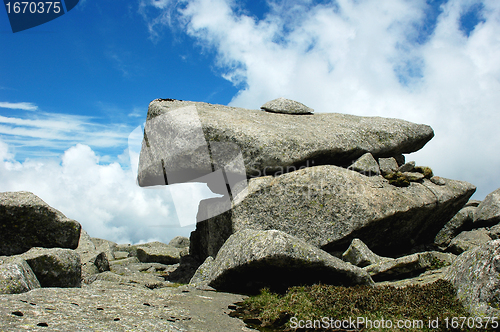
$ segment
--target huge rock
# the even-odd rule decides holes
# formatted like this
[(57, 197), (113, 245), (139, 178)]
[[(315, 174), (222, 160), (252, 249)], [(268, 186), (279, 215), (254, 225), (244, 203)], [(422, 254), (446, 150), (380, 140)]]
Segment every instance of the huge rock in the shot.
[(478, 205), (477, 209), (474, 214), (474, 226), (476, 227), (492, 226), (500, 223), (500, 188), (499, 188), (486, 196), (484, 200)]
[(40, 284), (32, 270), (25, 260), (19, 259), (13, 262), (2, 264), (3, 260), (0, 259), (0, 294), (14, 294), (27, 292), (33, 289), (40, 288)]
[[(318, 165), (327, 164), (347, 166), (368, 151), (376, 158), (393, 156), (416, 151), (423, 147), (434, 135), (432, 128), (426, 125), (416, 124), (402, 120), (376, 117), (363, 117), (343, 114), (331, 113), (297, 116), (195, 102), (157, 99), (150, 103), (139, 162), (138, 181), (141, 186), (148, 186), (188, 181), (207, 175), (233, 162), (234, 174), (252, 177), (269, 175), (291, 171), (306, 165)], [(243, 168), (240, 168), (239, 159), (241, 155)]]
[(457, 296), (464, 304), (472, 316), (477, 316), (500, 317), (500, 240), (495, 240), (465, 252), (459, 256), (449, 268), (445, 279), (453, 283), (457, 291)]
[(52, 248), (56, 247), (73, 249), (77, 248), (81, 229), (81, 225), (74, 220), (67, 218), (59, 211), (51, 207), (33, 193), (20, 191), (22, 192), (6, 192), (0, 193), (0, 255), (13, 255), (22, 253), (27, 251), (33, 247), (39, 247)]
[(275, 177), (263, 177), (251, 179), (248, 185), (248, 194), (234, 198), (232, 209), (216, 217), (197, 223), (196, 229), (191, 235), (191, 244), (190, 253), (201, 261), (210, 256), (216, 256), (219, 249), (230, 235), (242, 229), (268, 230), (273, 229), (284, 231), (328, 252), (345, 251), (354, 238), (359, 238), (372, 250), (379, 255), (390, 256), (406, 253), (414, 246), (433, 242), (435, 236), (445, 223), (453, 217), (475, 191), (475, 187), (467, 182), (448, 180), (445, 186), (437, 186), (425, 178), (421, 183), (412, 183), (407, 187), (401, 188), (389, 184), (387, 180), (380, 176), (369, 177), (337, 166), (326, 165), (307, 168)]
[[(212, 264), (203, 264), (201, 268), (209, 268), (207, 279), (208, 285), (218, 290), (248, 293), (254, 293), (265, 287), (282, 292), (291, 286), (317, 283), (343, 285), (354, 285), (358, 284), (373, 285), (373, 281), (366, 272), (359, 268), (343, 261), (303, 241), (278, 230), (260, 231), (246, 229), (232, 235), (226, 242), (219, 252)], [(198, 276), (204, 273), (194, 273)]]

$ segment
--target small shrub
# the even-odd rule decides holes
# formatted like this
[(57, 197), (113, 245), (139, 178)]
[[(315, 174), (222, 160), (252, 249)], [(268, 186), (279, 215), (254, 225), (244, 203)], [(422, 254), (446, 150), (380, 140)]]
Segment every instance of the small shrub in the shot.
[(410, 181), (400, 172), (395, 172), (393, 173), (389, 173), (385, 175), (383, 177), (390, 181), (388, 182), (392, 185), (400, 187), (406, 187), (410, 185)]
[(415, 171), (416, 171), (423, 174), (425, 178), (430, 179), (432, 176), (433, 178), (433, 172), (431, 168), (426, 166), (417, 166), (416, 168), (415, 166)]

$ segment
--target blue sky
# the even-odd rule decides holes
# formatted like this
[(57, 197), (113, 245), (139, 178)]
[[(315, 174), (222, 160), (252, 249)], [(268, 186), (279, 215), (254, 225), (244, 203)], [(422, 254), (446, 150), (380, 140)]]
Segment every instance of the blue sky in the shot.
[[(478, 187), (476, 198), (480, 199), (499, 187), (500, 141), (497, 132), (500, 115), (500, 5), (498, 1), (460, 0), (437, 1), (373, 0), (356, 1), (272, 0), (240, 1), (218, 0), (140, 0), (125, 2), (83, 0), (69, 13), (43, 25), (13, 34), (5, 10), (0, 8), (0, 191), (29, 190), (77, 221), (92, 235), (120, 242), (133, 242), (155, 240), (167, 241), (178, 234), (188, 235), (194, 226), (180, 228), (169, 190), (144, 190), (135, 186), (127, 149), (128, 135), (144, 122), (149, 102), (157, 98), (174, 98), (258, 109), (266, 101), (282, 96), (300, 101), (320, 112), (336, 112), (360, 115), (394, 117), (431, 125), (437, 135), (424, 149), (406, 158), (432, 167), (437, 175), (471, 182)], [(187, 201), (195, 193), (201, 196), (199, 189), (183, 191)]]

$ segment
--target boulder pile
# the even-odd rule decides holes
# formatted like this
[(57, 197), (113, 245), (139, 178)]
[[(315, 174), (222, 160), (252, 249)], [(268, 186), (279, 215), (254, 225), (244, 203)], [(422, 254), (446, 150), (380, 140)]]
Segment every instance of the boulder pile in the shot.
[[(405, 287), (409, 285), (431, 283), (439, 279), (448, 280), (456, 287), (457, 295), (472, 315), (499, 316), (500, 298), (500, 188), (481, 201), (470, 200), (476, 188), (470, 183), (435, 176), (430, 167), (418, 166), (415, 161), (406, 161), (405, 155), (419, 150), (434, 136), (431, 127), (400, 120), (315, 112), (310, 108), (295, 101), (279, 98), (263, 105), (261, 110), (250, 110), (211, 104), (163, 99), (154, 100), (149, 107), (138, 171), (138, 185), (146, 186), (186, 181), (207, 182), (211, 189), (225, 197), (201, 201), (198, 213), (198, 223), (190, 238), (176, 237), (170, 243), (120, 244), (92, 237), (75, 221), (67, 218), (30, 192), (0, 192), (0, 327), (15, 330), (24, 325), (79, 330), (93, 326), (111, 330), (129, 329), (196, 330), (246, 330), (243, 323), (226, 315), (227, 305), (242, 300), (245, 294), (254, 294), (264, 287), (281, 293), (291, 286), (317, 283), (348, 286), (357, 285)], [(206, 317), (217, 318), (217, 326), (210, 326)]]

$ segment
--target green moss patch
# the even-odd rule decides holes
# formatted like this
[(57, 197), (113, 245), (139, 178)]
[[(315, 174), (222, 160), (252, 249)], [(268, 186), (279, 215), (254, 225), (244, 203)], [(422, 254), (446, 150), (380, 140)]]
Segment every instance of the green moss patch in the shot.
[[(283, 295), (275, 294), (266, 289), (262, 290), (260, 295), (250, 297), (243, 302), (239, 303), (237, 308), (231, 315), (242, 319), (251, 327), (264, 331), (444, 331), (475, 331), (466, 326), (455, 330), (450, 326), (452, 317), (466, 317), (470, 316), (456, 297), (455, 290), (449, 282), (439, 280), (434, 283), (422, 286), (415, 285), (402, 288), (397, 288), (389, 286), (381, 287), (358, 286), (350, 287), (323, 285), (292, 287)], [(373, 323), (385, 321), (386, 328), (377, 328), (364, 324), (357, 325), (355, 329), (335, 329), (332, 321), (357, 321), (359, 316), (364, 318), (367, 323), (369, 319)], [(316, 327), (306, 327), (308, 321), (312, 325), (314, 320), (318, 323)], [(400, 321), (407, 326), (400, 329), (395, 325)], [(429, 327), (429, 322), (436, 322), (437, 318), (438, 326)], [(392, 328), (387, 328), (389, 319), (393, 324)], [(296, 328), (300, 320), (302, 328)], [(448, 318), (448, 327), (445, 323)]]

